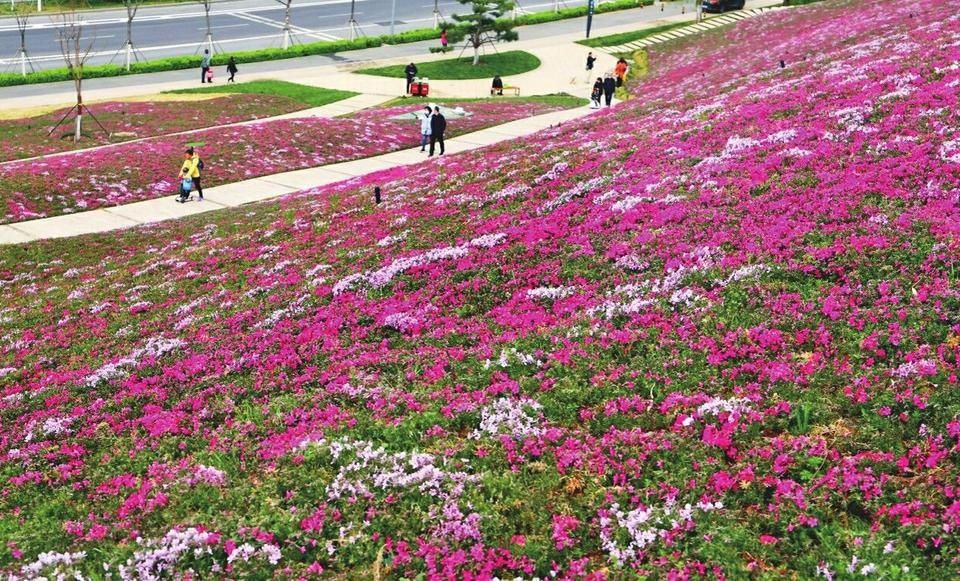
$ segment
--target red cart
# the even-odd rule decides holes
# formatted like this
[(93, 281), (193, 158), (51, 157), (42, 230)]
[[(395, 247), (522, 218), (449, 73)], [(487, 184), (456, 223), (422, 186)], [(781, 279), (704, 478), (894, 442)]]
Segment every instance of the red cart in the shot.
[(410, 92), (412, 96), (427, 97), (429, 93), (429, 78), (415, 78), (413, 82), (410, 86)]

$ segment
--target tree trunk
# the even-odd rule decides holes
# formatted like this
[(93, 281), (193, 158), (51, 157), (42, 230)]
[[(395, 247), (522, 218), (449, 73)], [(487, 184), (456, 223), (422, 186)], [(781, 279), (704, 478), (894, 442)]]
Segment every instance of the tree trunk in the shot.
[(473, 63), (471, 63), (475, 66), (479, 64), (480, 53), (479, 52), (479, 46), (474, 46), (474, 54)]
[(82, 128), (82, 113), (78, 111), (75, 120), (75, 126), (74, 139), (75, 143), (80, 141)]

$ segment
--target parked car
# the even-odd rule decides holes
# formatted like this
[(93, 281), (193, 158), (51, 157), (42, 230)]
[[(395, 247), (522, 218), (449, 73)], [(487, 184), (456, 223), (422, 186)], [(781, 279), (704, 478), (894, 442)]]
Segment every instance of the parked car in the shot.
[(703, 12), (717, 13), (724, 12), (731, 10), (743, 9), (745, 5), (745, 0), (702, 0), (702, 8)]

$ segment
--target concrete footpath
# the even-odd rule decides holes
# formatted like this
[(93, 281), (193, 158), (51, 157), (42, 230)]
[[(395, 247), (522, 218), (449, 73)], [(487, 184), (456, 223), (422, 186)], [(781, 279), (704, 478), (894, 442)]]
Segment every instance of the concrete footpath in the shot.
[[(0, 244), (16, 244), (51, 238), (61, 238), (103, 232), (184, 217), (279, 197), (287, 194), (333, 183), (381, 170), (431, 161), (417, 147), (353, 161), (277, 174), (205, 189), (205, 202), (176, 203), (173, 195), (120, 206), (111, 207), (0, 226)], [(587, 115), (595, 111), (586, 107), (582, 107), (523, 119), (450, 139), (445, 142), (448, 155), (470, 150), (531, 134), (549, 127)]]

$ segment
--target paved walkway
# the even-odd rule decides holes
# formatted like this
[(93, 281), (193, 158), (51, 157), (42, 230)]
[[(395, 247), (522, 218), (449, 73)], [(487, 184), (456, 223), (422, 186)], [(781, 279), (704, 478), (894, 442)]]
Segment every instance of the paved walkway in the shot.
[[(426, 161), (418, 147), (363, 159), (267, 176), (206, 189), (204, 202), (175, 203), (173, 195), (130, 204), (0, 226), (0, 244), (16, 244), (51, 238), (60, 238), (108, 231), (163, 221), (274, 198), (299, 191), (341, 181), (373, 172)], [(531, 134), (557, 124), (591, 114), (593, 110), (582, 107), (519, 120), (446, 140), (446, 147), (448, 154), (470, 150)]]

